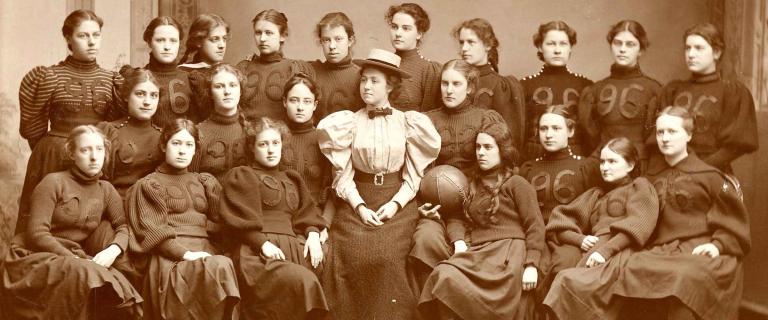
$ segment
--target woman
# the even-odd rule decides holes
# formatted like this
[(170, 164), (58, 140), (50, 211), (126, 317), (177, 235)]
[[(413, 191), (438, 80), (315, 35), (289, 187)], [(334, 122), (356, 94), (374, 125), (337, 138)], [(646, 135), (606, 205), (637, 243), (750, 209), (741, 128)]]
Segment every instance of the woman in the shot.
[(188, 38), (185, 45), (186, 50), (184, 55), (180, 60), (179, 69), (187, 71), (192, 91), (197, 108), (195, 116), (192, 120), (199, 121), (207, 119), (213, 107), (198, 99), (204, 96), (208, 90), (206, 83), (207, 73), (212, 65), (223, 62), (224, 56), (226, 52), (227, 43), (230, 37), (230, 29), (229, 24), (216, 14), (201, 14), (191, 23)]
[(19, 94), (20, 110), (20, 135), (27, 140), (32, 151), (28, 164), (21, 196), (17, 232), (24, 231), (29, 212), (30, 198), (34, 188), (43, 177), (49, 173), (64, 170), (71, 166), (71, 162), (62, 148), (68, 135), (74, 127), (87, 124), (94, 125), (101, 121), (119, 119), (124, 113), (123, 108), (120, 104), (118, 89), (124, 80), (119, 74), (100, 68), (96, 61), (101, 44), (101, 29), (104, 21), (90, 10), (77, 10), (68, 15), (62, 27), (62, 32), (71, 54), (63, 61), (50, 67), (39, 66), (30, 71), (22, 81)]
[[(544, 224), (536, 202), (535, 191), (525, 179), (513, 173), (516, 155), (508, 128), (503, 121), (485, 124), (479, 131), (475, 142), (478, 172), (470, 184), (468, 197), (465, 201), (465, 216), (455, 216), (448, 219), (449, 233), (462, 236), (453, 243), (455, 255), (437, 265), (428, 279), (419, 301), (419, 310), (426, 319), (439, 313), (441, 319), (533, 319), (533, 295), (529, 292), (537, 286), (539, 262), (544, 246)], [(465, 234), (468, 229), (471, 246), (467, 246)]]
[[(652, 155), (647, 172), (647, 177), (653, 184), (659, 196), (661, 209), (657, 228), (644, 250), (634, 253), (627, 261), (621, 275), (617, 280), (614, 293), (619, 296), (633, 299), (626, 302), (627, 306), (641, 308), (648, 319), (678, 318), (725, 319), (736, 319), (742, 294), (743, 280), (742, 259), (750, 251), (750, 230), (746, 208), (740, 198), (740, 191), (725, 174), (700, 159), (688, 145), (697, 131), (693, 114), (681, 107), (667, 107), (660, 112), (656, 122), (656, 138), (660, 153)], [(634, 311), (619, 316), (626, 318)]]
[(547, 236), (553, 238), (556, 244), (567, 243), (580, 248), (584, 253), (575, 268), (561, 271), (555, 279), (544, 303), (550, 307), (559, 319), (603, 319), (616, 315), (606, 314), (603, 306), (611, 304), (612, 293), (610, 287), (622, 271), (624, 263), (633, 251), (641, 249), (654, 231), (658, 217), (659, 199), (653, 186), (645, 177), (638, 177), (640, 157), (633, 144), (627, 137), (613, 138), (601, 149), (601, 174), (604, 182), (601, 186), (590, 189), (569, 204), (556, 207), (546, 227)]
[[(29, 224), (13, 240), (10, 251), (4, 262), (3, 282), (0, 286), (0, 308), (4, 309), (5, 315), (13, 319), (105, 319), (141, 317), (140, 304), (143, 300), (122, 273), (113, 267), (115, 260), (124, 253), (128, 245), (129, 233), (120, 196), (110, 183), (99, 179), (105, 158), (109, 151), (109, 143), (98, 129), (91, 125), (80, 125), (72, 130), (65, 142), (65, 152), (74, 164), (67, 170), (48, 174), (35, 189), (31, 197)], [(116, 231), (114, 237), (100, 241), (91, 238), (103, 216)]]
[(125, 84), (122, 88), (121, 96), (127, 103), (128, 117), (114, 122), (103, 122), (99, 124), (100, 129), (104, 132), (111, 144), (110, 153), (104, 171), (104, 178), (111, 182), (121, 196), (125, 196), (126, 191), (139, 179), (154, 171), (157, 166), (162, 162), (162, 154), (158, 148), (162, 129), (151, 122), (157, 110), (161, 95), (157, 78), (148, 69), (128, 69), (123, 72), (125, 79)]
[[(567, 66), (572, 54), (573, 47), (577, 42), (577, 36), (576, 31), (563, 21), (551, 21), (540, 25), (537, 32), (533, 36), (533, 43), (537, 50), (537, 56), (544, 64), (541, 70), (535, 74), (522, 79), (521, 83), (525, 90), (525, 100), (526, 112), (525, 119), (526, 127), (524, 139), (523, 155), (524, 159), (529, 160), (537, 158), (544, 152), (537, 137), (538, 125), (536, 121), (544, 110), (550, 105), (566, 105), (572, 115), (577, 115), (577, 107), (582, 89), (594, 83), (582, 75), (571, 72)], [(577, 129), (576, 138), (571, 143), (572, 148), (577, 155), (587, 154), (582, 145), (581, 132)]]
[(175, 119), (164, 128), (159, 147), (164, 154), (164, 163), (159, 166), (156, 171), (139, 180), (129, 189), (126, 204), (132, 233), (131, 250), (138, 255), (142, 255), (145, 275), (142, 295), (146, 300), (143, 305), (145, 319), (231, 319), (233, 307), (240, 298), (234, 266), (228, 257), (216, 255), (217, 251), (209, 239), (209, 232), (215, 232), (219, 221), (219, 203), (220, 185), (212, 175), (188, 172), (187, 168), (192, 161), (199, 139), (199, 133), (191, 120)]
[(478, 68), (480, 72), (479, 88), (474, 101), (475, 105), (497, 111), (505, 120), (512, 136), (513, 145), (517, 148), (521, 146), (524, 129), (524, 91), (518, 80), (511, 76), (504, 77), (498, 74), (499, 53), (498, 52), (499, 42), (489, 22), (480, 18), (476, 18), (462, 22), (456, 27), (452, 34), (459, 44), (459, 54), (462, 59)]
[(248, 164), (245, 143), (245, 121), (239, 107), (242, 86), (245, 82), (245, 78), (240, 71), (228, 64), (220, 63), (211, 67), (206, 83), (208, 89), (205, 99), (208, 105), (214, 106), (208, 119), (197, 125), (201, 135), (200, 143), (197, 149), (201, 151), (196, 153), (190, 167), (190, 171), (197, 172), (206, 172), (214, 175), (219, 179), (231, 168)]
[(622, 20), (612, 27), (607, 36), (607, 40), (613, 54), (614, 61), (610, 71), (610, 76), (585, 89), (579, 104), (579, 119), (580, 127), (585, 129), (584, 133), (590, 140), (601, 145), (614, 138), (622, 136), (627, 137), (639, 152), (640, 163), (647, 163), (648, 153), (645, 147), (645, 142), (652, 134), (653, 121), (658, 108), (658, 100), (661, 89), (660, 83), (644, 74), (640, 68), (639, 59), (649, 46), (647, 35), (642, 25), (632, 20)]
[(705, 23), (693, 26), (685, 32), (686, 63), (692, 74), (691, 79), (671, 82), (664, 87), (661, 97), (661, 106), (671, 105), (680, 106), (688, 110), (696, 120), (696, 128), (690, 146), (704, 162), (726, 173), (732, 173), (731, 162), (743, 155), (755, 151), (758, 147), (758, 140), (755, 110), (752, 96), (747, 88), (736, 80), (721, 79), (716, 66), (726, 49), (719, 30), (711, 24)]
[(255, 41), (258, 49), (258, 54), (254, 54), (252, 58), (239, 62), (236, 67), (247, 77), (247, 83), (244, 88), (243, 101), (243, 111), (246, 119), (250, 120), (265, 116), (272, 119), (285, 120), (285, 115), (282, 104), (282, 86), (291, 76), (299, 72), (309, 72), (308, 64), (298, 61), (284, 58), (282, 48), (288, 36), (288, 18), (282, 13), (271, 8), (260, 12), (252, 20)]
[(436, 158), (440, 148), (440, 137), (427, 117), (420, 113), (411, 111), (403, 112), (392, 108), (388, 98), (398, 89), (401, 77), (410, 76), (398, 68), (400, 60), (398, 55), (379, 49), (373, 49), (366, 60), (354, 60), (361, 68), (360, 93), (367, 106), (357, 112), (340, 111), (328, 116), (318, 124), (320, 150), (331, 162), (335, 170), (333, 186), (337, 194), (346, 204), (339, 207), (329, 237), (331, 247), (327, 266), (323, 274), (324, 285), (333, 317), (340, 319), (369, 319), (373, 318), (412, 319), (415, 314), (416, 298), (409, 287), (406, 271), (406, 262), (418, 216), (413, 200), (425, 168)]
[(359, 93), (360, 68), (352, 62), (352, 48), (356, 42), (355, 33), (351, 20), (342, 12), (333, 12), (325, 15), (316, 25), (316, 31), (325, 59), (324, 63), (318, 60), (310, 63), (313, 73), (313, 78), (324, 85), (320, 89), (323, 99), (319, 101), (315, 114), (315, 119), (322, 119), (329, 114), (342, 110), (356, 111), (364, 105)]
[(320, 267), (323, 257), (319, 233), (326, 225), (304, 181), (296, 171), (280, 169), (282, 142), (290, 133), (284, 123), (261, 117), (249, 126), (247, 140), (248, 148), (253, 152), (254, 160), (251, 165), (233, 168), (223, 179), (222, 209), (221, 214), (225, 224), (239, 236), (240, 244), (232, 254), (236, 266), (243, 299), (241, 310), (241, 319), (322, 319), (327, 313), (328, 307), (318, 279), (311, 270)]
[(400, 68), (411, 75), (411, 78), (403, 79), (399, 96), (391, 102), (396, 109), (403, 111), (412, 110), (424, 112), (438, 108), (440, 104), (440, 63), (425, 59), (419, 52), (419, 48), (422, 43), (424, 35), (430, 30), (430, 20), (428, 15), (422, 7), (414, 3), (403, 3), (390, 6), (385, 17), (390, 29), (390, 40), (396, 54), (401, 57)]

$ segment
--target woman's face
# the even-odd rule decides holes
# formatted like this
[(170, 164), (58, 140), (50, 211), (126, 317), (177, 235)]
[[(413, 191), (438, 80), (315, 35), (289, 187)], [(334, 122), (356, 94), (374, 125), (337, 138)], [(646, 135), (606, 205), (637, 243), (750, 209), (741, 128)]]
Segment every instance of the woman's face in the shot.
[(220, 71), (212, 77), (211, 84), (211, 93), (215, 111), (220, 114), (225, 115), (232, 115), (236, 113), (240, 98), (241, 90), (238, 78), (230, 72), (226, 71)]
[(100, 49), (101, 41), (101, 29), (97, 22), (92, 20), (85, 20), (80, 23), (73, 31), (71, 35), (66, 39), (72, 54), (73, 58), (82, 61), (95, 61)]
[(402, 12), (398, 12), (393, 15), (390, 25), (390, 37), (392, 46), (398, 51), (403, 51), (416, 49), (418, 45), (418, 41), (421, 39), (423, 34), (417, 30), (415, 19), (410, 15)]
[(310, 89), (303, 83), (298, 83), (291, 88), (287, 93), (283, 102), (289, 119), (293, 122), (298, 123), (305, 123), (311, 120), (318, 103)]
[(145, 81), (135, 85), (128, 98), (128, 110), (130, 117), (134, 118), (141, 121), (148, 121), (155, 114), (159, 100), (159, 88), (153, 83), (149, 81)]
[(205, 62), (212, 65), (223, 61), (228, 40), (228, 36), (226, 28), (223, 26), (217, 26), (210, 31), (208, 37), (204, 39), (200, 50), (202, 59)]
[(276, 130), (271, 128), (263, 131), (257, 135), (254, 147), (254, 157), (257, 163), (265, 167), (269, 168), (277, 166), (281, 160), (282, 142), (280, 133)]
[(698, 74), (710, 74), (715, 72), (717, 67), (717, 61), (720, 57), (721, 53), (713, 49), (706, 39), (698, 35), (691, 35), (686, 38), (685, 47), (686, 61), (688, 69), (692, 72)]
[(165, 146), (165, 160), (168, 165), (178, 169), (183, 169), (189, 166), (194, 156), (196, 144), (193, 136), (185, 128), (171, 136)]
[(485, 171), (497, 167), (501, 162), (501, 157), (499, 148), (494, 138), (486, 133), (478, 133), (476, 140), (476, 156), (480, 170)]
[(660, 151), (664, 156), (673, 158), (686, 152), (687, 144), (691, 139), (693, 137), (683, 128), (683, 118), (678, 117), (665, 114), (658, 117), (656, 121), (656, 140)]
[(568, 147), (568, 139), (573, 136), (574, 132), (573, 130), (567, 127), (566, 119), (561, 115), (550, 113), (544, 113), (539, 120), (539, 138), (542, 145), (547, 152), (555, 152)]
[(600, 161), (600, 169), (602, 177), (605, 182), (612, 183), (619, 181), (628, 176), (630, 172), (634, 169), (634, 164), (628, 162), (619, 154), (607, 147), (605, 147), (601, 150)]
[(449, 68), (442, 73), (441, 84), (442, 101), (446, 107), (451, 108), (457, 107), (466, 100), (467, 96), (470, 92), (467, 80), (462, 73), (459, 72), (452, 68)]
[(461, 28), (459, 35), (460, 55), (463, 60), (468, 63), (477, 66), (482, 66), (488, 63), (488, 53), (491, 47), (487, 47), (483, 41), (477, 35), (474, 30), (467, 28)]
[(103, 138), (97, 133), (89, 133), (91, 132), (82, 134), (75, 138), (74, 142), (76, 146), (70, 157), (74, 162), (77, 168), (88, 176), (94, 176), (101, 172), (104, 162), (106, 150)]
[(367, 67), (361, 72), (360, 85), (360, 93), (363, 100), (369, 106), (379, 107), (388, 102), (388, 95), (393, 89), (388, 85), (386, 75), (385, 73), (375, 68)]
[(350, 38), (343, 26), (330, 27), (326, 26), (321, 29), (321, 35), (320, 40), (326, 61), (336, 64), (340, 62), (349, 55), (350, 49), (354, 43), (354, 38)]
[(264, 20), (258, 20), (254, 26), (254, 38), (260, 55), (268, 54), (272, 54), (280, 51), (281, 45), (285, 40), (285, 36), (282, 36), (277, 25), (271, 22)]
[(628, 31), (621, 31), (615, 35), (611, 43), (611, 48), (614, 58), (614, 64), (625, 67), (635, 67), (638, 63), (638, 59), (642, 54), (640, 42), (634, 35), (634, 34)]
[(178, 29), (171, 25), (162, 25), (155, 28), (152, 38), (149, 44), (152, 56), (161, 63), (166, 64), (171, 64), (175, 63), (179, 50), (180, 42)]
[(556, 30), (549, 30), (546, 34), (543, 40), (542, 45), (538, 48), (542, 55), (545, 63), (551, 66), (566, 66), (570, 58), (572, 48), (569, 37), (564, 31)]

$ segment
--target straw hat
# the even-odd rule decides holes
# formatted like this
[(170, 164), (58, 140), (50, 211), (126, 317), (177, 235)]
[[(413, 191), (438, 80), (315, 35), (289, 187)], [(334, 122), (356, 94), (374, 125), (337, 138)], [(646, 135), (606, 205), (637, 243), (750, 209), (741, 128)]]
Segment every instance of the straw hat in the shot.
[(402, 78), (411, 78), (410, 74), (400, 69), (401, 58), (396, 54), (386, 50), (373, 48), (366, 59), (356, 59), (352, 61), (354, 63), (362, 68), (369, 66), (375, 67), (398, 74)]

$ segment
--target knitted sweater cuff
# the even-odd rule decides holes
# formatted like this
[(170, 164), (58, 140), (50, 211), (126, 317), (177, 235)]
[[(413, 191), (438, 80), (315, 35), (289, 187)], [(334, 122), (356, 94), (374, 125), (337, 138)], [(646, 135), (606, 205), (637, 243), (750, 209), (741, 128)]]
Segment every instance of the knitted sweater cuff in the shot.
[(524, 265), (532, 265), (538, 269), (540, 269), (539, 265), (541, 257), (541, 251), (537, 249), (530, 249), (526, 251), (526, 256)]
[(158, 245), (158, 250), (159, 248), (161, 254), (165, 256), (169, 257), (175, 261), (179, 261), (183, 260), (184, 255), (188, 250), (177, 242), (176, 239), (167, 239)]
[(581, 247), (581, 245), (585, 236), (580, 234), (573, 231), (564, 231), (557, 235), (559, 241), (564, 244), (569, 244), (577, 247)]

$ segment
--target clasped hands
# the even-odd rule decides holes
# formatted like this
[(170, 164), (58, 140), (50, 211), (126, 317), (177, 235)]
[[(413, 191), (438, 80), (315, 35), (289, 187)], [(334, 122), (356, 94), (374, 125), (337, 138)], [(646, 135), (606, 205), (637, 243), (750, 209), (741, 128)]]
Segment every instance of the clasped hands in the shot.
[(399, 209), (399, 205), (393, 201), (389, 201), (383, 205), (376, 211), (371, 210), (364, 204), (359, 205), (354, 209), (359, 216), (364, 224), (370, 226), (374, 226), (374, 227), (383, 225), (384, 222), (394, 217)]

